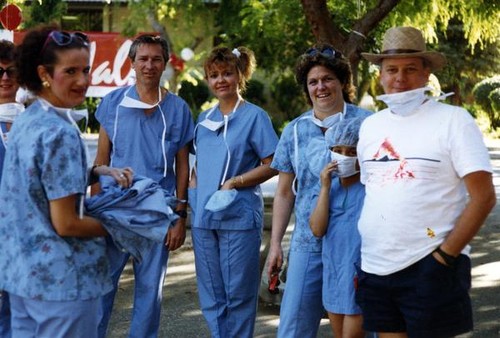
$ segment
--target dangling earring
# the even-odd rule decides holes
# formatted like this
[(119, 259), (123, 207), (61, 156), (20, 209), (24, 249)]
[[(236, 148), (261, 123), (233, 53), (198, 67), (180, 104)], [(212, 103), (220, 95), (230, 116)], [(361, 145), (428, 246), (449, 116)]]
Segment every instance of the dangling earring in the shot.
[(45, 79), (42, 83), (43, 87), (48, 88), (50, 88), (50, 83), (46, 80)]

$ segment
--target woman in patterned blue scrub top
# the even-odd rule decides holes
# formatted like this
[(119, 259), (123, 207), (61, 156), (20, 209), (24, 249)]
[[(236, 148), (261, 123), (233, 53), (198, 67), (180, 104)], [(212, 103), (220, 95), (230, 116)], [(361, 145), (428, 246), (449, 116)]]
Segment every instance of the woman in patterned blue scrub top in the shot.
[[(40, 26), (28, 32), (18, 50), (17, 66), (19, 84), (34, 93), (37, 98), (16, 120), (10, 131), (0, 192), (0, 235), (3, 239), (0, 244), (0, 288), (10, 293), (12, 337), (95, 337), (97, 333), (99, 298), (113, 288), (110, 281), (103, 237), (107, 234), (98, 220), (83, 215), (82, 206), (88, 182), (86, 149), (76, 124), (78, 112), (72, 109), (83, 102), (90, 82), (89, 39), (82, 33), (68, 33), (51, 26)], [(104, 166), (91, 169), (91, 178), (95, 180), (97, 175), (111, 175), (123, 187), (128, 187), (134, 173), (129, 169), (114, 169)]]

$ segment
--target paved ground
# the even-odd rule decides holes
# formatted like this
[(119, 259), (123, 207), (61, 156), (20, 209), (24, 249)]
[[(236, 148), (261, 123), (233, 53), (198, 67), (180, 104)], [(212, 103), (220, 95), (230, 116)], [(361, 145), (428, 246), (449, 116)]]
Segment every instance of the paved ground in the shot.
[[(500, 338), (500, 202), (472, 243), (473, 283), (471, 293), (474, 308), (475, 322), (475, 329), (472, 336), (479, 338)], [(182, 249), (172, 253), (169, 262), (164, 290), (162, 321), (160, 337), (209, 337), (206, 325), (199, 309), (192, 251), (190, 236)], [(132, 304), (133, 280), (129, 264), (121, 279), (114, 312), (111, 320), (109, 338), (121, 338), (127, 336)], [(279, 307), (261, 302), (259, 306), (255, 333), (255, 337), (275, 337), (279, 316)], [(495, 185), (497, 189), (497, 198), (500, 193), (500, 142), (489, 143), (492, 160), (495, 170)], [(321, 324), (320, 332), (317, 337), (332, 337), (328, 322), (325, 318)], [(269, 236), (269, 231), (264, 231), (265, 236)]]

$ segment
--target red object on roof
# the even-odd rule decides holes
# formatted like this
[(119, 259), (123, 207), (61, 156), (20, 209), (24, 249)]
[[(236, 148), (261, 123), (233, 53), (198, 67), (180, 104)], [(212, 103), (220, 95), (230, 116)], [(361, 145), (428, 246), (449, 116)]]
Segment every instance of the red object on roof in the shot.
[(15, 30), (20, 24), (22, 20), (22, 16), (20, 8), (14, 4), (9, 4), (5, 6), (4, 6), (0, 12), (0, 21), (3, 27), (8, 30)]
[(184, 61), (175, 54), (171, 52), (170, 57), (170, 63), (175, 70), (179, 71), (183, 71), (184, 67)]

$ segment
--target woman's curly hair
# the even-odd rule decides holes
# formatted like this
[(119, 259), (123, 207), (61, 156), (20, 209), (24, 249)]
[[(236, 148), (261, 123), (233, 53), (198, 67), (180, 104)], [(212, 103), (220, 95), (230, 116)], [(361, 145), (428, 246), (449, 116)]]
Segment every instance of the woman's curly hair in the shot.
[[(325, 43), (316, 45), (311, 48), (298, 58), (295, 69), (295, 76), (297, 81), (302, 87), (305, 95), (310, 105), (312, 105), (312, 102), (309, 96), (307, 81), (308, 74), (313, 67), (318, 66), (322, 66), (332, 71), (340, 82), (342, 86), (343, 99), (349, 103), (353, 103), (355, 96), (355, 88), (352, 81), (352, 71), (348, 59), (330, 45)], [(329, 53), (324, 52), (328, 49)]]
[(17, 49), (16, 65), (18, 72), (18, 82), (21, 86), (26, 88), (37, 95), (43, 88), (42, 81), (39, 76), (37, 69), (39, 65), (44, 65), (51, 76), (53, 75), (53, 66), (57, 64), (59, 60), (57, 51), (79, 48), (85, 48), (89, 49), (88, 43), (81, 39), (72, 37), (68, 42), (62, 45), (48, 36), (54, 31), (59, 31), (58, 25), (40, 25), (27, 32), (22, 42)]

